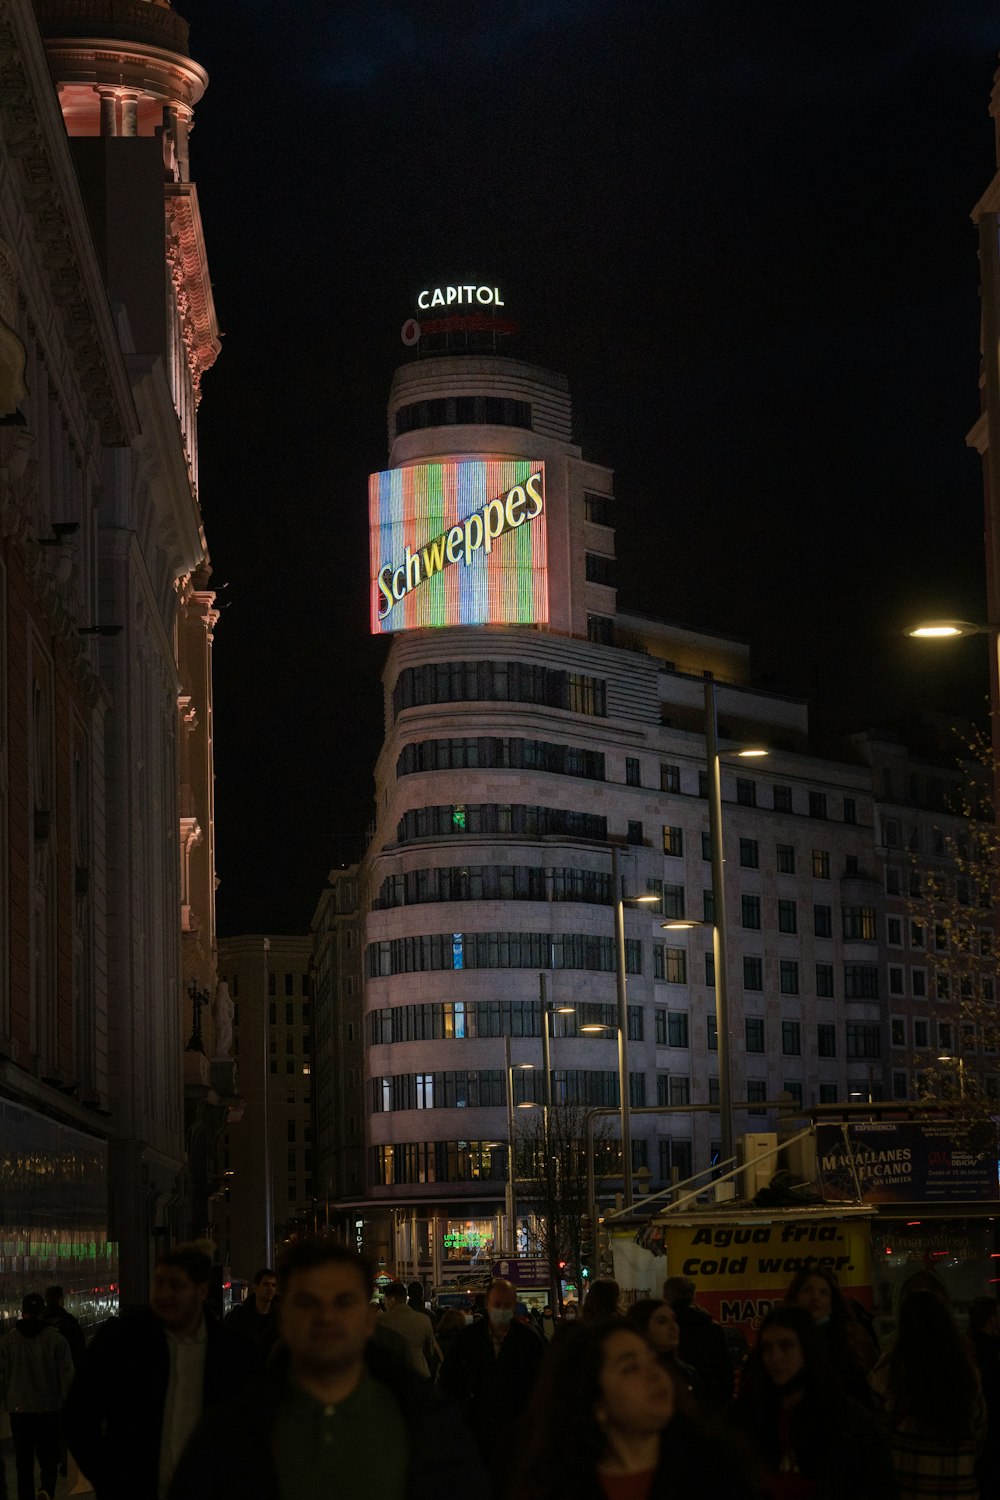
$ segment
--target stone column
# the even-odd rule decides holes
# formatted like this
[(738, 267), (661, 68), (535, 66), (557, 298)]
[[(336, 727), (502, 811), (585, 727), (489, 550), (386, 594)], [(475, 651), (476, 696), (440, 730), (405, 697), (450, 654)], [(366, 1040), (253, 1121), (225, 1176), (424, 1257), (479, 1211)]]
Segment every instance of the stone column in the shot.
[(122, 101), (121, 134), (126, 137), (136, 137), (138, 133), (137, 109), (138, 105), (138, 93), (123, 92), (120, 96)]
[(118, 135), (117, 122), (117, 90), (110, 88), (98, 87), (96, 91), (100, 100), (101, 137), (114, 136)]

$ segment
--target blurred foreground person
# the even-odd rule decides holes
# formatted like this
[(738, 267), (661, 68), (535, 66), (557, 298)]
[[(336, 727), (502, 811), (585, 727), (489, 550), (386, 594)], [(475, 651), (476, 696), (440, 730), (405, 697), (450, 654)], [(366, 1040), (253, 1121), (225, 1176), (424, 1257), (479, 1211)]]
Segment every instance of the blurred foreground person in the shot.
[(486, 1296), (486, 1318), (475, 1322), (456, 1335), (442, 1365), (438, 1385), (455, 1401), (482, 1453), (496, 1495), (504, 1495), (512, 1462), (518, 1447), (518, 1422), (531, 1402), (544, 1351), (542, 1340), (534, 1330), (515, 1318), (517, 1295), (511, 1282), (497, 1278), (491, 1283)]
[(5, 1408), (9, 1416), (15, 1454), (18, 1500), (36, 1500), (35, 1461), (37, 1454), (41, 1487), (37, 1492), (37, 1500), (50, 1500), (55, 1493), (60, 1453), (60, 1412), (74, 1378), (70, 1346), (61, 1333), (42, 1322), (46, 1303), (38, 1292), (26, 1294), (22, 1302), (22, 1317), (0, 1341), (0, 1409)]
[(974, 1500), (980, 1493), (975, 1466), (986, 1437), (986, 1410), (978, 1374), (949, 1308), (934, 1291), (916, 1290), (901, 1299), (896, 1342), (868, 1377), (879, 1413), (887, 1429), (902, 1500), (926, 1500), (926, 1496), (947, 1500)]
[(986, 1441), (976, 1466), (982, 1497), (1000, 1495), (1000, 1305), (995, 1297), (979, 1297), (969, 1305), (969, 1335), (979, 1374), (987, 1415), (987, 1430)]
[(483, 1488), (484, 1478), (473, 1440), (431, 1384), (372, 1338), (378, 1314), (371, 1301), (375, 1283), (370, 1265), (351, 1249), (323, 1237), (296, 1242), (279, 1261), (281, 1342), (262, 1377), (237, 1400), (206, 1415), (181, 1459), (169, 1491), (170, 1500), (325, 1500), (333, 1496), (368, 1497), (372, 1500), (464, 1500)]
[(679, 1353), (680, 1331), (676, 1316), (669, 1304), (661, 1299), (643, 1298), (630, 1305), (626, 1315), (626, 1323), (645, 1337), (659, 1357), (660, 1361), (672, 1376), (681, 1395), (682, 1409), (690, 1404), (684, 1395), (692, 1401), (697, 1399), (699, 1392), (698, 1376), (692, 1367), (681, 1360)]
[(212, 1267), (209, 1252), (199, 1244), (178, 1245), (157, 1258), (149, 1307), (127, 1311), (103, 1324), (86, 1350), (65, 1408), (63, 1423), (67, 1444), (100, 1500), (162, 1500), (181, 1453), (204, 1410), (237, 1394), (259, 1365), (259, 1356), (248, 1340), (224, 1327), (205, 1307)]
[(673, 1308), (680, 1330), (679, 1357), (697, 1372), (704, 1402), (717, 1410), (724, 1409), (733, 1395), (734, 1371), (725, 1334), (709, 1313), (695, 1304), (696, 1285), (688, 1278), (672, 1276), (665, 1280), (662, 1297)]
[(811, 1314), (824, 1341), (832, 1370), (846, 1393), (866, 1406), (871, 1406), (872, 1400), (866, 1377), (877, 1361), (878, 1352), (865, 1329), (855, 1317), (841, 1291), (835, 1276), (827, 1270), (811, 1270), (798, 1273), (790, 1284), (786, 1297), (786, 1304), (805, 1308)]
[(601, 1277), (591, 1282), (586, 1294), (580, 1313), (581, 1318), (585, 1320), (604, 1320), (622, 1316), (619, 1284), (611, 1278)]
[(532, 1424), (509, 1500), (748, 1500), (752, 1493), (737, 1455), (716, 1436), (706, 1438), (690, 1419), (676, 1410), (675, 1385), (646, 1340), (622, 1322), (585, 1322), (552, 1343), (532, 1408)]
[(829, 1363), (823, 1339), (811, 1314), (803, 1308), (784, 1305), (774, 1309), (763, 1320), (758, 1341), (744, 1365), (739, 1392), (730, 1412), (731, 1422), (755, 1460), (761, 1489), (770, 1500), (893, 1500), (898, 1491), (886, 1441), (871, 1413), (844, 1393)]

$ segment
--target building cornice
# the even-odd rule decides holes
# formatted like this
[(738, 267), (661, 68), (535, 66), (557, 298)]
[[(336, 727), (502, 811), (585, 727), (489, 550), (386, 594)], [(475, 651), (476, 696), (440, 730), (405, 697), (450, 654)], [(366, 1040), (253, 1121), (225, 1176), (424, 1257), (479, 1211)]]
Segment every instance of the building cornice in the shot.
[(63, 123), (30, 0), (0, 0), (0, 141), (20, 182), (21, 194), (49, 284), (51, 301), (60, 321), (87, 406), (98, 423), (104, 444), (125, 446), (135, 434), (137, 424), (119, 351), (115, 330), (69, 150)]
[(200, 384), (202, 376), (214, 363), (221, 349), (196, 186), (190, 182), (171, 182), (166, 185), (166, 220), (168, 261), (179, 308), (183, 334), (196, 400), (200, 400)]

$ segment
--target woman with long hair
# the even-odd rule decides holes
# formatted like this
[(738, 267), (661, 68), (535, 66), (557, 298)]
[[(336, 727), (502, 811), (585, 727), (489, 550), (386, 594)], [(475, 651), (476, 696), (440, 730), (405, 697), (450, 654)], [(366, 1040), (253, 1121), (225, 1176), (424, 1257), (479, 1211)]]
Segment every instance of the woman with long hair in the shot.
[(825, 1342), (830, 1363), (845, 1392), (866, 1406), (873, 1404), (866, 1376), (878, 1360), (878, 1352), (862, 1325), (855, 1319), (833, 1273), (823, 1268), (798, 1272), (793, 1279), (786, 1294), (786, 1304), (805, 1308), (812, 1316)]
[(594, 1279), (590, 1284), (579, 1315), (585, 1320), (604, 1320), (621, 1316), (620, 1289), (617, 1281), (607, 1277)]
[(653, 1348), (661, 1362), (674, 1379), (681, 1409), (686, 1409), (699, 1398), (700, 1384), (696, 1370), (679, 1358), (680, 1329), (675, 1313), (668, 1302), (655, 1298), (642, 1298), (631, 1304), (626, 1313), (626, 1323), (644, 1336)]
[(830, 1365), (823, 1337), (813, 1317), (805, 1308), (785, 1305), (773, 1309), (763, 1320), (757, 1342), (744, 1365), (739, 1392), (731, 1410), (731, 1421), (754, 1459), (761, 1491), (771, 1500), (892, 1500), (898, 1493), (887, 1445), (872, 1414), (845, 1394)]
[(924, 1500), (930, 1496), (945, 1500), (972, 1500), (980, 1494), (975, 1465), (986, 1436), (986, 1412), (979, 1378), (968, 1349), (955, 1324), (950, 1308), (933, 1291), (914, 1290), (900, 1302), (896, 1342), (869, 1377), (878, 1411), (888, 1431), (893, 1462), (897, 1473), (901, 1500)]
[(647, 1341), (621, 1321), (585, 1321), (552, 1342), (532, 1404), (531, 1419), (511, 1500), (750, 1500), (752, 1492), (735, 1452), (717, 1437), (706, 1438), (690, 1418), (678, 1411), (675, 1385)]

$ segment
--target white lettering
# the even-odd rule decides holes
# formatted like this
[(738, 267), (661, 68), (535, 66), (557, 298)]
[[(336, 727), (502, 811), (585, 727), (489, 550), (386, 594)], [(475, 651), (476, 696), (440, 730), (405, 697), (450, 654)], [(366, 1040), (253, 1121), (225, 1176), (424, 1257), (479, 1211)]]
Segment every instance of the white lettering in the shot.
[(479, 302), (484, 305), (492, 303), (493, 299), (493, 289), (487, 286), (482, 286), (477, 288), (476, 293), (476, 297)]
[(440, 288), (436, 288), (433, 293), (430, 305), (433, 306), (445, 306), (445, 300)]
[(498, 287), (485, 285), (463, 284), (423, 289), (417, 297), (417, 307), (422, 311), (426, 311), (429, 307), (460, 306), (470, 306), (477, 302), (483, 306), (505, 307)]
[(418, 308), (425, 311), (429, 305), (428, 299), (430, 294), (428, 290), (424, 290), (419, 295), (417, 301)]

